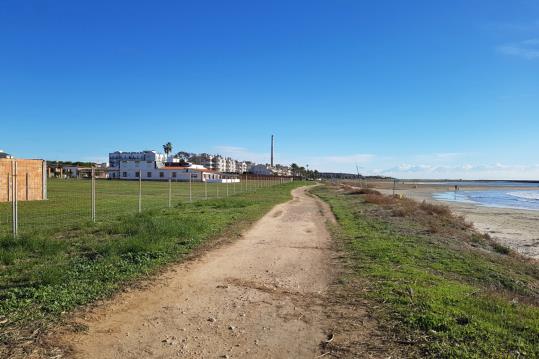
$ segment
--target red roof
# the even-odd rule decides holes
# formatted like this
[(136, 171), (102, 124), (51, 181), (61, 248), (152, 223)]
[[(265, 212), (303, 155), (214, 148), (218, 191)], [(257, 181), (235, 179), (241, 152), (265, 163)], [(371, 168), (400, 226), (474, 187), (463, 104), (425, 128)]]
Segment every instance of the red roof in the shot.
[(204, 169), (188, 167), (186, 166), (167, 166), (165, 167), (158, 168), (161, 170), (161, 169), (168, 170), (190, 170), (202, 172), (216, 172), (205, 168)]

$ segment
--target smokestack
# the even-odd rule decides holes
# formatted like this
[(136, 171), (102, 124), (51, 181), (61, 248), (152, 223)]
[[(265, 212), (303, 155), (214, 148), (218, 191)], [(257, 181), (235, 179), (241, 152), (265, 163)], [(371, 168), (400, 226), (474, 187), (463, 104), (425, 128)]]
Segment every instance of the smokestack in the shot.
[(274, 135), (271, 135), (271, 167), (275, 166), (274, 165)]

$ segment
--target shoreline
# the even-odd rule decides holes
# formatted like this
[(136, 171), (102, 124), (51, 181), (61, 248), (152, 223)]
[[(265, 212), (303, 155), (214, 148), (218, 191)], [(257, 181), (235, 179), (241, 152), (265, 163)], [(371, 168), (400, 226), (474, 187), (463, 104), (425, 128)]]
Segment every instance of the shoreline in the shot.
[[(527, 257), (539, 259), (539, 211), (521, 209), (494, 207), (489, 207), (472, 203), (446, 201), (433, 198), (433, 194), (455, 190), (449, 186), (413, 183), (399, 184), (396, 189), (395, 193), (420, 202), (424, 201), (434, 203), (447, 205), (455, 214), (463, 216), (467, 221), (471, 222), (478, 231), (489, 234), (493, 239)], [(512, 187), (477, 186), (464, 186), (459, 190), (464, 191), (513, 190), (530, 190), (530, 188), (518, 186)], [(376, 189), (385, 194), (393, 194), (392, 183), (384, 182), (369, 182), (368, 186)]]

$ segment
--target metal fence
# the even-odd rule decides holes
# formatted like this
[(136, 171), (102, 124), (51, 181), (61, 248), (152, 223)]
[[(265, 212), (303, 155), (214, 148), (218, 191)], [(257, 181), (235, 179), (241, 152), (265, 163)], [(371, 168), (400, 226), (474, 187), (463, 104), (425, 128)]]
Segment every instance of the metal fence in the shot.
[[(224, 182), (196, 182), (192, 180), (180, 181), (171, 179), (163, 181), (157, 180), (143, 180), (141, 175), (138, 180), (107, 179), (106, 171), (92, 168), (85, 173), (81, 173), (75, 178), (43, 178), (42, 182), (32, 180), (32, 174), (22, 172), (13, 159), (12, 171), (0, 174), (4, 180), (0, 182), (0, 191), (4, 191), (6, 200), (0, 202), (0, 236), (19, 235), (38, 231), (64, 234), (67, 229), (75, 231), (87, 222), (106, 221), (121, 215), (177, 206), (182, 203), (230, 197), (241, 193), (255, 191), (261, 188), (292, 182), (293, 178), (286, 177), (239, 175), (231, 176)], [(37, 200), (27, 200), (25, 193), (39, 192), (41, 190), (44, 198)], [(23, 182), (20, 177), (27, 177)]]

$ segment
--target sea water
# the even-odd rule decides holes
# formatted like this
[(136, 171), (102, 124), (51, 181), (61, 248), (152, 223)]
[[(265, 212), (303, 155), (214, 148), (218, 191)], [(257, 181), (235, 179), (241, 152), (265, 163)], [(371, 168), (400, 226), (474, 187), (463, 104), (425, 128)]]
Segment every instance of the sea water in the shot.
[(444, 181), (420, 182), (416, 182), (417, 184), (436, 185), (452, 186), (467, 187), (471, 186), (484, 187), (520, 187), (539, 188), (539, 182), (531, 181), (503, 181), (497, 180), (485, 181), (477, 180), (475, 181)]
[(507, 208), (533, 210), (539, 211), (539, 190), (490, 190), (476, 191), (458, 190), (460, 191), (443, 192), (433, 194), (433, 198), (437, 200), (454, 202), (469, 203), (488, 207)]

